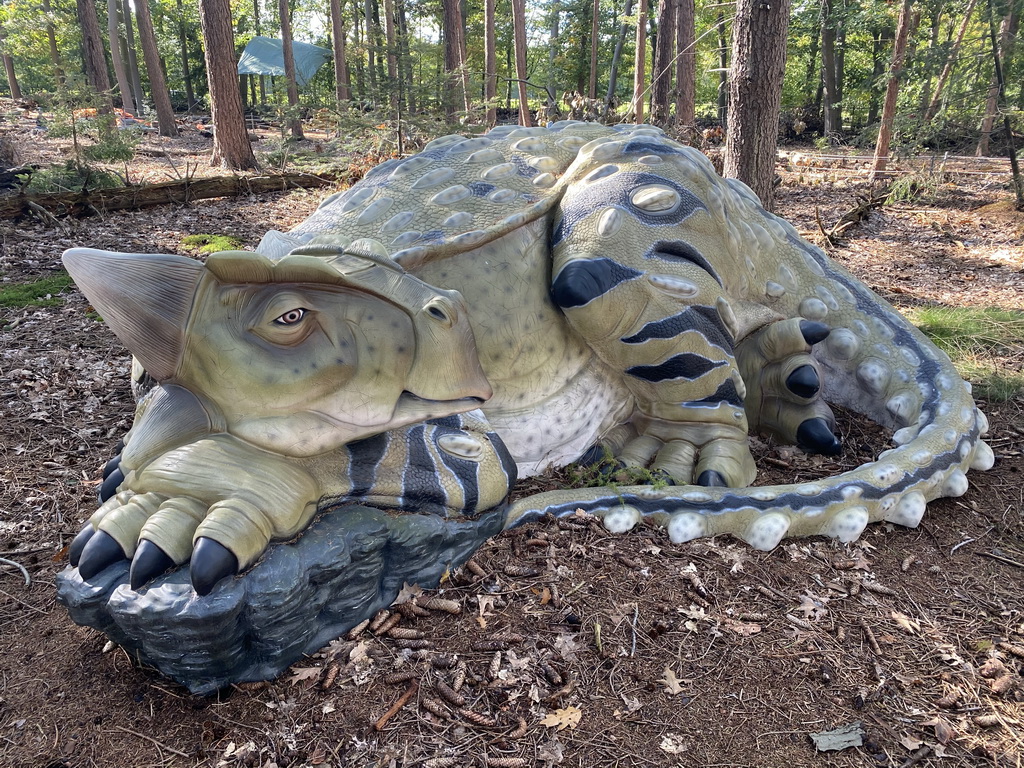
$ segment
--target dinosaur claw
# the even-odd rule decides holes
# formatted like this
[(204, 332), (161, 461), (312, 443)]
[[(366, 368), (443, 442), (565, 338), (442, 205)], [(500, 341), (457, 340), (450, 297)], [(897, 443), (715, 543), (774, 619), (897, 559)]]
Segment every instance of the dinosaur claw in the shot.
[(672, 475), (667, 471), (663, 469), (656, 469), (651, 471), (652, 483), (662, 483), (668, 486), (675, 486), (676, 482)]
[(808, 399), (813, 398), (818, 392), (820, 388), (820, 379), (814, 367), (810, 365), (802, 365), (794, 370), (786, 379), (786, 386), (793, 393), (800, 397)]
[(91, 524), (87, 524), (76, 536), (70, 544), (68, 548), (69, 561), (73, 567), (77, 567), (80, 561), (83, 550), (96, 531)]
[(106, 476), (99, 489), (99, 499), (101, 503), (105, 502), (116, 494), (118, 488), (125, 478), (121, 468), (117, 467)]
[(727, 483), (724, 477), (717, 471), (708, 469), (700, 473), (697, 479), (697, 485), (708, 487), (727, 487)]
[(119, 454), (109, 460), (104, 466), (102, 472), (102, 477), (104, 480), (110, 476), (115, 470), (119, 469), (121, 459), (121, 455)]
[(198, 595), (203, 596), (207, 595), (220, 580), (228, 576), (233, 575), (238, 572), (238, 559), (232, 552), (219, 543), (206, 537), (199, 537), (196, 541), (191, 560), (190, 572), (193, 588)]
[(831, 333), (831, 328), (825, 324), (817, 321), (805, 320), (800, 320), (800, 330), (803, 337), (807, 344), (812, 345), (816, 344), (825, 339)]
[(128, 559), (120, 544), (112, 537), (104, 531), (98, 531), (89, 538), (82, 551), (78, 567), (81, 578), (86, 581), (91, 579), (109, 566), (121, 560)]
[(157, 576), (174, 567), (175, 563), (160, 547), (147, 539), (142, 539), (138, 546), (130, 567), (129, 576), (131, 590), (137, 590)]
[(825, 455), (834, 456), (841, 453), (842, 447), (841, 443), (834, 434), (831, 427), (825, 419), (819, 418), (810, 418), (801, 423), (796, 435), (798, 445), (808, 451)]

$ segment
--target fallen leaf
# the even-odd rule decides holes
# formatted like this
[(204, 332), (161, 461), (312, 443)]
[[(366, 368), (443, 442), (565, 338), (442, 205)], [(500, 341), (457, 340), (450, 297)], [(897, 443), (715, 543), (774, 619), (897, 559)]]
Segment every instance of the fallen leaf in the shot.
[(549, 765), (561, 763), (563, 759), (563, 747), (560, 741), (556, 737), (540, 745), (537, 754), (538, 759), (544, 761)]
[(680, 754), (687, 750), (682, 735), (669, 733), (663, 737), (659, 746), (662, 751), (671, 754)]
[(578, 645), (573, 637), (567, 634), (561, 634), (556, 637), (554, 644), (555, 649), (564, 660), (570, 661), (575, 659), (576, 650), (578, 649)]
[(856, 722), (828, 731), (809, 734), (818, 751), (838, 751), (857, 746), (862, 746), (864, 733), (861, 722)]
[(423, 589), (419, 586), (414, 584), (403, 583), (403, 586), (393, 603), (393, 605), (400, 605), (409, 602), (422, 593)]
[(725, 628), (741, 636), (750, 636), (762, 632), (762, 627), (758, 624), (750, 622), (744, 622), (726, 617), (722, 617), (721, 623)]
[(913, 751), (917, 750), (924, 745), (924, 742), (909, 735), (904, 735), (900, 740), (901, 745), (907, 749)]
[(299, 682), (319, 679), (323, 669), (319, 667), (297, 668), (292, 667), (292, 673), (288, 679), (289, 684), (294, 685)]
[(671, 695), (676, 695), (681, 693), (685, 690), (674, 672), (670, 667), (666, 666), (662, 676), (658, 682), (664, 685), (666, 694)]
[(891, 611), (891, 617), (907, 634), (917, 634), (921, 631), (921, 626), (919, 622), (900, 612), (896, 611)]
[(548, 727), (555, 727), (558, 732), (566, 728), (574, 729), (580, 722), (582, 715), (582, 711), (578, 708), (574, 706), (558, 709), (546, 715), (540, 722), (541, 725)]

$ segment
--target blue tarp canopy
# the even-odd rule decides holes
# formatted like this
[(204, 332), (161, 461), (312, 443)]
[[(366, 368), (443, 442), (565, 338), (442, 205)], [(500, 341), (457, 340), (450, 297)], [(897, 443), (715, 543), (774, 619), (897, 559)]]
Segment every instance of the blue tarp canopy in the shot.
[[(239, 74), (270, 75), (284, 76), (283, 45), (282, 40), (258, 36), (252, 39), (245, 48), (240, 58), (237, 70)], [(295, 64), (297, 85), (304, 86), (324, 64), (332, 58), (332, 52), (328, 49), (303, 42), (293, 41), (293, 56)]]

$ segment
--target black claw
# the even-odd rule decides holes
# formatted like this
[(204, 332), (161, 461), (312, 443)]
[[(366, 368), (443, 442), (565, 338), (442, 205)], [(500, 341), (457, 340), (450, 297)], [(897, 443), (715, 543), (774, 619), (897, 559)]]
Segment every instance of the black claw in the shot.
[(102, 476), (104, 480), (111, 475), (110, 474), (119, 468), (121, 459), (121, 455), (119, 454), (109, 460), (105, 465), (102, 471)]
[(706, 487), (727, 487), (727, 483), (725, 479), (719, 472), (712, 470), (706, 470), (701, 473), (697, 479), (697, 484)]
[(794, 370), (786, 379), (786, 385), (789, 390), (800, 397), (809, 399), (815, 396), (818, 392), (820, 388), (820, 380), (814, 367), (810, 365), (802, 365)]
[(101, 503), (105, 502), (116, 494), (118, 486), (123, 482), (125, 478), (122, 470), (118, 467), (109, 474), (104, 480), (100, 486), (98, 494)]
[(232, 552), (216, 541), (205, 537), (199, 537), (196, 542), (191, 561), (190, 572), (193, 588), (198, 595), (207, 595), (220, 580), (228, 576), (234, 575), (238, 570), (238, 560)]
[(840, 454), (842, 450), (842, 444), (834, 434), (828, 422), (822, 418), (812, 418), (804, 421), (797, 430), (797, 444), (802, 448), (810, 452), (833, 456)]
[(127, 559), (125, 552), (113, 537), (103, 531), (97, 531), (84, 546), (78, 566), (80, 576), (87, 581), (95, 576), (109, 566), (119, 561)]
[(814, 345), (825, 339), (831, 333), (831, 328), (825, 324), (817, 321), (805, 320), (801, 320), (800, 325), (801, 332), (806, 342), (810, 345)]
[(130, 567), (129, 574), (130, 586), (132, 590), (137, 590), (154, 578), (175, 566), (174, 562), (159, 546), (148, 540), (142, 539), (138, 546)]
[(85, 546), (92, 537), (95, 532), (95, 530), (91, 524), (87, 524), (75, 537), (69, 546), (68, 551), (70, 564), (74, 567), (78, 567)]
[(676, 482), (673, 476), (663, 469), (655, 469), (651, 471), (652, 483), (661, 483), (667, 486), (675, 486)]
[(606, 448), (601, 444), (596, 444), (592, 446), (574, 462), (580, 466), (589, 467), (603, 463), (606, 458)]

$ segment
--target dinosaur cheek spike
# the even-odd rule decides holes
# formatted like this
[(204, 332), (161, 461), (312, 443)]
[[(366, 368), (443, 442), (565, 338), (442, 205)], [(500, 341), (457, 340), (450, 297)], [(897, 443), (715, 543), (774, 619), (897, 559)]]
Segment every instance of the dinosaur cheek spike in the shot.
[(790, 518), (783, 512), (773, 512), (758, 518), (750, 525), (742, 537), (751, 547), (764, 551), (769, 551), (775, 548), (786, 534), (790, 525)]
[(867, 509), (862, 506), (855, 506), (839, 512), (823, 526), (821, 531), (823, 535), (836, 538), (845, 543), (849, 543), (858, 539), (866, 527), (869, 521), (869, 515)]
[(666, 528), (670, 539), (674, 544), (681, 544), (708, 535), (708, 522), (705, 516), (692, 512), (682, 512), (672, 516)]
[(633, 528), (641, 519), (641, 513), (634, 507), (626, 505), (620, 505), (609, 509), (604, 515), (602, 521), (606, 529), (611, 533), (617, 534), (627, 532)]

